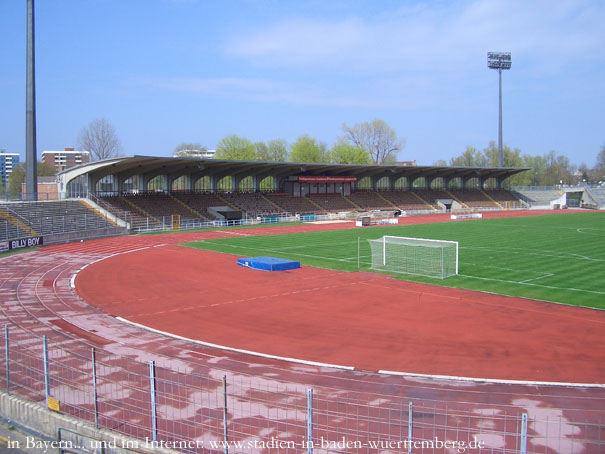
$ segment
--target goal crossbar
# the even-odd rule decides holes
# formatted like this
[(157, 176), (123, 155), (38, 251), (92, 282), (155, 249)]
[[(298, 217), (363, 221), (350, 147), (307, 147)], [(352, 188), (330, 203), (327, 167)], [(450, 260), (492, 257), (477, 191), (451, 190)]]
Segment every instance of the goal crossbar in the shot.
[(372, 264), (371, 268), (400, 273), (413, 274), (431, 277), (437, 277), (442, 279), (458, 274), (458, 242), (454, 241), (392, 236), (385, 236), (379, 239), (369, 240), (372, 251)]

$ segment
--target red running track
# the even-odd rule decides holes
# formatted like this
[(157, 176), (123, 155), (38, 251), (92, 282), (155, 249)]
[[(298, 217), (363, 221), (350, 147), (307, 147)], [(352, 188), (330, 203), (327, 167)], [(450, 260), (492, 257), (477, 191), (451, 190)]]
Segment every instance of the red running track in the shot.
[[(202, 388), (209, 396), (221, 389), (220, 377), (226, 376), (234, 398), (230, 400), (229, 423), (231, 429), (241, 430), (240, 436), (263, 438), (272, 435), (285, 438), (304, 435), (304, 423), (292, 405), (304, 405), (306, 389), (313, 388), (320, 415), (332, 414), (328, 423), (320, 416), (316, 435), (378, 436), (396, 431), (395, 439), (400, 436), (409, 402), (414, 402), (414, 419), (419, 421), (414, 437), (462, 437), (478, 434), (494, 452), (518, 452), (518, 424), (522, 413), (527, 413), (530, 421), (528, 446), (531, 452), (574, 454), (603, 452), (605, 388), (461, 382), (456, 380), (403, 377), (302, 365), (213, 349), (156, 334), (124, 323), (89, 305), (75, 294), (71, 286), (71, 278), (81, 267), (114, 254), (132, 253), (143, 248), (230, 235), (236, 231), (206, 231), (163, 235), (121, 237), (44, 247), (39, 251), (0, 259), (0, 321), (11, 324), (11, 346), (31, 346), (32, 336), (48, 335), (50, 348), (82, 353), (82, 364), (70, 364), (69, 373), (78, 370), (82, 373), (65, 377), (54, 362), (52, 370), (52, 391), (60, 391), (62, 407), (68, 410), (71, 400), (76, 399), (74, 414), (82, 417), (87, 413), (80, 401), (81, 394), (63, 386), (66, 378), (75, 386), (81, 379), (83, 388), (90, 386), (88, 348), (94, 345), (116, 384), (103, 390), (102, 426), (136, 437), (149, 436), (148, 419), (142, 419), (138, 390), (128, 397), (121, 389), (129, 384), (127, 377), (137, 378), (135, 364), (144, 365), (152, 358), (165, 375), (170, 370), (186, 370), (185, 379), (203, 378)], [(188, 387), (183, 385), (166, 393), (160, 421), (161, 435), (182, 438), (209, 436), (207, 431), (215, 427), (220, 415), (207, 418), (205, 401), (200, 404), (199, 385)], [(303, 231), (310, 229), (347, 228), (346, 224), (328, 225), (296, 225), (245, 230), (249, 234), (262, 235)], [(446, 221), (448, 216), (436, 216), (400, 219), (401, 223)], [(142, 367), (143, 378), (148, 372)]]
[(306, 267), (292, 271), (270, 273), (236, 266), (236, 257), (173, 245), (165, 245), (108, 258), (84, 269), (76, 279), (77, 291), (84, 300), (106, 312), (155, 329), (210, 343), (283, 357), (348, 366), (367, 371), (387, 370), (413, 373), (530, 381), (589, 383), (605, 383), (605, 349), (585, 347), (605, 343), (605, 312), (463, 290), (406, 282), (371, 273), (345, 273)]

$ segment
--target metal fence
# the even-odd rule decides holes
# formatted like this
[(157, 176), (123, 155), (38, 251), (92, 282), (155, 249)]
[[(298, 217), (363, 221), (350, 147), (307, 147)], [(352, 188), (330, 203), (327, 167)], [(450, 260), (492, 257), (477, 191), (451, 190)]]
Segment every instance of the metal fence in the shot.
[(573, 422), (561, 417), (506, 413), (501, 410), (464, 410), (402, 398), (341, 390), (312, 389), (299, 384), (278, 382), (262, 376), (246, 376), (183, 362), (184, 371), (149, 361), (140, 361), (114, 355), (102, 349), (94, 349), (82, 342), (63, 339), (52, 342), (45, 337), (39, 337), (14, 326), (5, 325), (1, 341), (0, 390), (37, 402), (47, 402), (49, 397), (59, 400), (60, 412), (85, 420), (99, 428), (105, 428), (140, 440), (140, 445), (131, 447), (165, 446), (189, 453), (257, 453), (268, 452), (291, 453), (468, 453), (605, 453), (605, 426), (601, 424)]

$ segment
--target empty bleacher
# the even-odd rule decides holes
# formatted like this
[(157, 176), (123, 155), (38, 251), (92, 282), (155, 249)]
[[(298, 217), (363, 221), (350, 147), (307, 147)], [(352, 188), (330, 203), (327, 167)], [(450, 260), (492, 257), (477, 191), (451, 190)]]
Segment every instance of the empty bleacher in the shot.
[(313, 194), (308, 197), (315, 203), (323, 209), (328, 212), (334, 212), (355, 211), (359, 208), (357, 206), (345, 197), (339, 194)]
[(598, 187), (594, 188), (591, 188), (591, 191), (598, 200), (600, 204), (600, 206), (605, 206), (605, 187)]
[(470, 208), (493, 208), (491, 209), (501, 208), (498, 204), (488, 198), (486, 194), (481, 191), (477, 190), (450, 190), (451, 194), (460, 202)]
[(154, 228), (161, 227), (161, 222), (156, 219), (156, 218), (148, 216), (142, 211), (134, 206), (125, 199), (119, 196), (105, 196), (99, 199), (100, 201), (108, 211), (124, 221), (129, 223), (132, 230)]
[(339, 194), (313, 194), (306, 197), (297, 197), (281, 192), (256, 193), (252, 192), (219, 192), (221, 193), (176, 191), (170, 194), (161, 192), (155, 193), (142, 193), (100, 198), (112, 206), (128, 212), (130, 217), (126, 221), (132, 223), (133, 229), (140, 225), (144, 228), (155, 228), (170, 225), (170, 215), (177, 214), (181, 215), (181, 223), (191, 221), (200, 223), (221, 220), (208, 210), (212, 207), (228, 206), (242, 212), (246, 218), (291, 214), (323, 214), (347, 211), (402, 210), (410, 212), (417, 211), (439, 211), (440, 207), (435, 201), (442, 199), (453, 199), (462, 203), (463, 207), (478, 208), (504, 208), (495, 201), (509, 202), (518, 201), (509, 191), (491, 191), (487, 194), (476, 190), (431, 190), (415, 189), (409, 190), (356, 191), (346, 197)]
[(348, 199), (352, 201), (364, 211), (379, 210), (394, 210), (396, 207), (386, 199), (382, 197), (377, 193), (372, 191), (357, 191), (348, 196)]
[(0, 205), (0, 240), (16, 239), (31, 236), (37, 236), (38, 234), (25, 223), (19, 219), (17, 214), (13, 212), (8, 207)]
[(180, 215), (181, 219), (200, 218), (195, 213), (179, 202), (172, 196), (166, 193), (158, 192), (159, 193), (137, 194), (131, 194), (123, 196), (123, 198), (144, 212), (158, 219), (168, 216), (176, 215)]
[(201, 215), (203, 220), (209, 221), (218, 220), (218, 219), (215, 215), (208, 211), (208, 208), (228, 205), (224, 199), (217, 195), (212, 193), (179, 192), (172, 193), (175, 198)]
[(381, 191), (380, 194), (392, 204), (405, 211), (428, 210), (434, 209), (433, 205), (425, 201), (412, 191), (406, 190), (394, 190), (392, 191)]
[(285, 212), (302, 214), (313, 213), (319, 213), (326, 212), (318, 205), (313, 203), (312, 201), (305, 197), (297, 197), (284, 193), (275, 192), (273, 193), (267, 193), (265, 196), (272, 202), (281, 208)]
[(450, 192), (444, 190), (426, 189), (414, 189), (414, 193), (428, 204), (434, 209), (439, 209), (439, 206), (436, 201), (442, 199), (454, 199), (460, 201), (455, 195)]
[(20, 230), (15, 232), (18, 236), (40, 235), (44, 235), (100, 229), (115, 226), (83, 201), (73, 200), (63, 201), (33, 202), (22, 202), (3, 204), (2, 211), (9, 214), (12, 218), (2, 218)]
[(492, 190), (484, 190), (485, 194), (486, 194), (501, 207), (506, 208), (517, 208), (523, 206), (522, 202), (509, 191), (503, 190), (490, 189)]
[(249, 217), (263, 216), (267, 215), (280, 214), (284, 212), (281, 208), (270, 201), (261, 193), (245, 192), (228, 192), (226, 193), (221, 193), (220, 197), (226, 201), (232, 206), (242, 211)]
[(564, 192), (560, 190), (552, 188), (554, 189), (517, 189), (517, 192), (521, 194), (528, 202), (532, 206), (549, 206), (552, 201), (558, 199), (562, 196)]

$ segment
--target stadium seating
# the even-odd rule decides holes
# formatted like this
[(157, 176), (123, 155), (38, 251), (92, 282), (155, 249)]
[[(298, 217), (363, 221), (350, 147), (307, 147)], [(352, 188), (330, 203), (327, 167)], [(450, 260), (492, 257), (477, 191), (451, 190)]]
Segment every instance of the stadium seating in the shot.
[(265, 196), (272, 202), (286, 212), (303, 214), (312, 213), (321, 213), (325, 211), (318, 205), (313, 203), (312, 201), (305, 197), (294, 197), (288, 194), (276, 192), (274, 193), (267, 193)]
[(505, 203), (519, 202), (517, 198), (507, 190), (489, 191), (489, 195), (478, 190), (459, 190), (451, 191), (414, 189), (413, 191), (407, 190), (357, 191), (345, 197), (338, 194), (313, 194), (306, 197), (297, 197), (281, 192), (256, 193), (252, 192), (238, 192), (202, 193), (182, 191), (176, 191), (170, 194), (161, 192), (155, 193), (142, 193), (100, 198), (117, 210), (127, 211), (129, 219), (125, 220), (135, 226), (155, 228), (170, 222), (168, 218), (174, 214), (179, 214), (182, 222), (192, 220), (200, 222), (218, 220), (208, 209), (219, 206), (229, 206), (244, 213), (248, 218), (286, 214), (322, 214), (349, 211), (394, 210), (415, 211), (440, 210), (435, 201), (439, 199), (454, 199), (471, 208), (503, 208)]
[(593, 194), (597, 197), (599, 201), (601, 206), (605, 206), (605, 187), (600, 187), (598, 188), (592, 188), (591, 190)]
[(358, 191), (353, 193), (347, 198), (358, 206), (364, 211), (377, 210), (392, 210), (396, 208), (393, 204), (383, 197), (376, 192), (370, 191)]
[(483, 191), (501, 207), (506, 208), (517, 208), (523, 206), (519, 199), (513, 195), (510, 191), (502, 190), (497, 190), (493, 189)]
[(354, 211), (358, 210), (358, 206), (346, 198), (339, 194), (313, 194), (308, 197), (315, 203), (323, 209), (328, 212), (333, 212)]
[(117, 196), (105, 196), (99, 199), (107, 210), (119, 218), (129, 223), (132, 229), (136, 230), (139, 229), (156, 228), (161, 227), (161, 223), (153, 217), (147, 216), (143, 212), (121, 197)]
[(220, 197), (236, 208), (246, 213), (248, 217), (264, 216), (278, 214), (285, 212), (280, 207), (272, 203), (263, 195), (259, 193), (247, 192), (230, 192), (228, 193), (221, 193)]
[(450, 192), (442, 190), (424, 189), (414, 189), (414, 193), (424, 200), (428, 204), (435, 209), (440, 208), (436, 201), (440, 199), (451, 199), (453, 198), (459, 201), (461, 201)]
[(551, 202), (559, 198), (563, 195), (563, 192), (557, 189), (542, 189), (538, 190), (528, 189), (518, 189), (517, 191), (529, 202), (531, 206), (549, 206)]
[(101, 216), (85, 203), (75, 200), (68, 200), (64, 201), (32, 202), (23, 202), (6, 204), (2, 206), (2, 211), (11, 215), (12, 219), (2, 218), (9, 223), (18, 228), (11, 233), (20, 236), (43, 235), (99, 229), (115, 226), (110, 222)]
[(481, 191), (477, 190), (450, 190), (451, 194), (460, 202), (470, 208), (501, 208), (498, 204), (493, 201), (489, 199), (487, 195)]
[(405, 211), (427, 210), (434, 209), (433, 205), (425, 201), (413, 192), (408, 190), (396, 190), (394, 191), (381, 191), (380, 194), (392, 204)]
[(187, 206), (202, 216), (203, 220), (210, 221), (219, 220), (216, 216), (207, 209), (211, 207), (226, 206), (232, 206), (233, 208), (237, 208), (231, 204), (220, 195), (211, 193), (181, 192), (174, 192), (174, 197)]
[[(5, 218), (6, 210), (0, 207), (0, 241), (4, 240), (20, 238), (27, 237), (33, 234), (29, 232), (20, 228), (18, 224), (13, 222), (12, 219), (10, 221)], [(36, 236), (37, 232), (32, 235)]]

